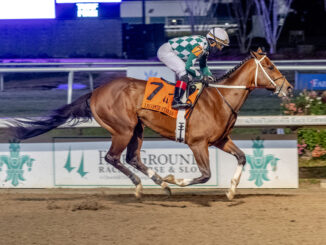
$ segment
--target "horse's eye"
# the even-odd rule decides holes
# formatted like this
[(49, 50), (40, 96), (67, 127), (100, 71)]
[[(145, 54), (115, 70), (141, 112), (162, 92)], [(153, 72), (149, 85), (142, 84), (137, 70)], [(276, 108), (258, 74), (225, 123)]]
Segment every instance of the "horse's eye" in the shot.
[(268, 67), (271, 71), (272, 70), (274, 69), (274, 65), (272, 65)]

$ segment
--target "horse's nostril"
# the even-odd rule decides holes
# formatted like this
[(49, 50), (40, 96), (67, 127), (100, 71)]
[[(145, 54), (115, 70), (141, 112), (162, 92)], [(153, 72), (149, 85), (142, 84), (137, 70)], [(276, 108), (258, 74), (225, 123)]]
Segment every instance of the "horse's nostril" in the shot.
[(289, 86), (287, 89), (289, 95), (292, 95), (293, 93), (293, 88)]

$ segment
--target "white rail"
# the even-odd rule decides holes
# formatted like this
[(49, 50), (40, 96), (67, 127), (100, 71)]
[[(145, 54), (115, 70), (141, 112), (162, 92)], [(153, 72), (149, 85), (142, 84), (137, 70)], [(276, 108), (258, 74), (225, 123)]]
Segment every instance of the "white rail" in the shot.
[[(128, 66), (135, 65), (156, 65), (163, 66), (163, 64), (159, 62), (128, 62), (117, 65), (117, 63), (107, 63), (105, 67), (89, 67), (89, 63), (80, 63), (79, 66), (87, 66), (85, 67), (64, 67), (69, 65), (69, 63), (60, 63), (60, 67), (0, 67), (0, 91), (4, 91), (4, 74), (11, 73), (42, 73), (46, 72), (51, 73), (68, 73), (68, 82), (67, 101), (68, 105), (72, 101), (72, 97), (74, 74), (76, 72), (87, 72), (89, 75), (90, 88), (93, 89), (93, 81), (92, 72), (98, 72), (119, 71), (125, 72), (128, 70)], [(326, 71), (326, 65), (302, 65), (298, 65), (294, 64), (290, 65), (281, 64), (277, 66), (280, 70), (291, 70), (300, 71), (304, 70), (309, 71)], [(210, 63), (210, 70), (228, 70), (234, 67), (234, 61), (226, 61), (220, 63), (216, 61)], [(289, 63), (304, 62), (303, 60), (299, 61), (298, 60), (294, 61), (281, 61), (285, 63), (287, 62)], [(317, 60), (307, 60), (306, 63), (313, 62), (324, 62)], [(111, 65), (111, 68), (106, 66)]]
[(46, 72), (51, 73), (51, 72), (60, 73), (68, 73), (68, 83), (67, 98), (67, 102), (69, 105), (72, 101), (73, 82), (74, 78), (74, 73), (77, 72), (88, 72), (89, 74), (90, 89), (92, 90), (94, 86), (93, 83), (93, 78), (91, 73), (89, 72), (100, 72), (117, 71), (121, 71), (125, 72), (127, 71), (127, 67), (94, 67), (90, 68), (86, 67), (74, 67), (70, 68), (64, 67), (46, 67), (32, 68), (34, 67), (29, 68), (25, 67), (27, 68), (0, 68), (0, 92), (4, 91), (4, 74), (9, 73), (42, 73)]
[[(27, 60), (24, 62), (13, 62), (13, 60), (3, 61), (0, 60), (0, 67), (9, 67), (13, 66), (17, 67), (36, 66), (34, 67), (51, 66), (86, 66), (90, 67), (95, 66), (121, 66), (144, 65), (162, 65), (162, 63), (158, 61), (142, 61), (144, 60), (132, 61), (127, 60), (125, 61), (94, 61), (88, 62), (84, 61), (78, 62), (67, 62), (63, 58), (61, 62), (35, 62), (32, 60)], [(273, 60), (273, 63), (277, 64), (281, 64), (287, 63), (291, 64), (314, 63), (326, 63), (326, 59), (311, 59), (307, 60)], [(208, 61), (208, 65), (221, 64), (237, 64), (241, 62), (241, 60), (215, 60), (213, 61)], [(57, 59), (60, 60), (62, 59)]]
[[(236, 122), (235, 127), (285, 127), (296, 126), (300, 127), (305, 126), (326, 126), (326, 115), (319, 116), (239, 116)], [(100, 127), (95, 120), (91, 120), (93, 121), (78, 124), (73, 128), (93, 128)], [(0, 128), (7, 128), (7, 125), (9, 118), (0, 118)], [(59, 127), (61, 128), (72, 128), (66, 124)]]
[[(0, 73), (4, 74), (5, 73), (41, 73), (46, 72), (51, 73), (82, 72), (96, 72), (119, 71), (127, 71), (128, 66), (116, 66), (114, 67), (36, 67), (38, 68), (33, 67), (15, 68), (17, 67), (11, 68), (0, 68)], [(277, 68), (281, 70), (306, 70), (311, 71), (322, 70), (326, 70), (326, 65), (278, 65)], [(210, 68), (212, 70), (224, 70), (231, 69), (235, 66), (232, 65), (223, 64), (219, 65), (211, 65)], [(162, 63), (161, 66), (165, 66)]]

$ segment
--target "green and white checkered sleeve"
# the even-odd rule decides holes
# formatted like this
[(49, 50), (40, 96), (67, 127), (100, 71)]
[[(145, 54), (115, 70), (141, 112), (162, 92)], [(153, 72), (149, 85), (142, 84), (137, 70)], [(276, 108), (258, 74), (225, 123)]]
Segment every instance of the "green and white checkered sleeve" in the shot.
[(197, 56), (192, 53), (191, 53), (188, 58), (186, 64), (186, 69), (188, 73), (192, 76), (196, 78), (200, 78), (201, 74), (195, 67), (195, 63), (197, 59)]
[(211, 76), (212, 74), (210, 70), (207, 65), (207, 61), (208, 55), (206, 54), (204, 55), (200, 58), (199, 63), (200, 69), (203, 75), (206, 76)]

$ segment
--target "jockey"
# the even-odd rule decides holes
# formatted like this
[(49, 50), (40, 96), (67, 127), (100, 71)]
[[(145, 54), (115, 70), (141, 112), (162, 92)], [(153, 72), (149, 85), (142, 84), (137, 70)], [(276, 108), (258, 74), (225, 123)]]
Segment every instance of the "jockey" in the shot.
[[(207, 65), (207, 60), (209, 53), (213, 54), (222, 50), (224, 46), (229, 46), (229, 38), (227, 33), (224, 29), (215, 27), (210, 30), (206, 36), (206, 37), (198, 35), (187, 36), (174, 38), (163, 44), (158, 50), (157, 55), (160, 61), (161, 61), (168, 67), (176, 73), (178, 78), (175, 88), (174, 97), (172, 104), (172, 108), (176, 109), (187, 108), (191, 106), (190, 104), (181, 102), (181, 99), (186, 90), (188, 82), (195, 78), (203, 79), (206, 84), (210, 81), (214, 81), (212, 74)], [(194, 67), (196, 60), (199, 60), (200, 72)]]

